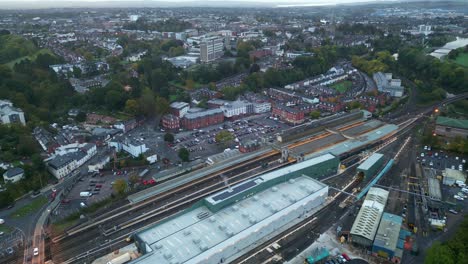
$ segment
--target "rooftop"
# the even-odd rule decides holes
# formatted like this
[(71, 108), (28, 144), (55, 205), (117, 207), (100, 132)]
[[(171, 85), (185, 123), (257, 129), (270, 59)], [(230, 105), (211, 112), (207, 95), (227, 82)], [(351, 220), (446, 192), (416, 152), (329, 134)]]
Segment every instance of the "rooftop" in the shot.
[[(338, 156), (351, 150), (361, 147), (374, 141), (380, 139), (393, 133), (398, 129), (398, 125), (388, 124), (379, 128), (363, 134), (358, 136), (356, 139), (349, 139), (343, 142), (339, 143), (327, 148), (321, 149), (321, 150), (310, 155), (310, 156), (314, 157), (319, 155), (323, 155), (325, 153), (330, 153), (336, 156)], [(310, 157), (306, 157), (307, 160)]]
[(466, 176), (464, 172), (454, 169), (446, 168), (444, 172), (443, 171), (443, 176), (446, 177), (457, 180), (465, 182), (464, 181), (466, 180)]
[(184, 102), (174, 102), (170, 104), (170, 107), (177, 109), (181, 109), (185, 107), (188, 107), (189, 105), (188, 103)]
[[(165, 222), (138, 234), (139, 238), (146, 243), (152, 251), (149, 256), (137, 263), (202, 263), (204, 259), (228, 247), (242, 243), (246, 243), (245, 239), (259, 228), (272, 222), (303, 205), (300, 201), (313, 195), (320, 190), (327, 191), (327, 186), (306, 176), (301, 176), (296, 179), (280, 183), (240, 201), (233, 205), (223, 208), (215, 213), (205, 206), (199, 206), (169, 221)], [(206, 199), (205, 202), (219, 195), (219, 193)]]
[(385, 207), (389, 192), (383, 189), (379, 188), (372, 187), (370, 188), (359, 212), (354, 222), (350, 233), (353, 235), (358, 235), (370, 240), (374, 240), (375, 235), (377, 231), (378, 226)]
[(262, 186), (268, 186), (264, 183), (272, 182), (276, 179), (284, 179), (291, 178), (295, 174), (307, 168), (314, 166), (323, 162), (336, 159), (337, 158), (330, 154), (325, 154), (325, 155), (308, 160), (288, 166), (263, 174), (256, 178), (249, 180), (243, 182), (231, 188), (227, 189), (209, 197), (205, 198), (206, 204), (212, 208), (217, 208), (222, 204), (224, 206), (237, 200), (242, 196), (242, 194), (254, 189), (258, 191), (258, 190), (262, 189)]
[(59, 169), (68, 164), (74, 160), (80, 160), (87, 155), (83, 152), (81, 151), (77, 151), (75, 152), (71, 152), (64, 155), (59, 155), (54, 158), (50, 161), (49, 160), (48, 165), (55, 169)]
[(184, 118), (189, 119), (194, 119), (203, 117), (216, 114), (222, 114), (223, 112), (221, 109), (217, 108), (215, 109), (211, 109), (199, 112), (191, 113), (187, 113), (184, 117)]
[(442, 196), (441, 192), (440, 183), (438, 180), (439, 179), (429, 177), (428, 179), (428, 183), (429, 195), (431, 199), (436, 200), (442, 200)]
[(375, 153), (372, 155), (361, 164), (357, 169), (360, 170), (368, 170), (383, 157), (383, 154), (377, 153)]
[(403, 220), (400, 216), (388, 213), (383, 213), (381, 221), (374, 241), (374, 245), (387, 249), (394, 252), (397, 248), (400, 232), (401, 227)]
[(23, 169), (18, 167), (13, 167), (15, 168), (12, 168), (8, 170), (4, 173), (4, 176), (8, 178), (11, 178), (24, 173), (24, 170)]
[(438, 125), (444, 126), (457, 128), (464, 129), (468, 129), (468, 120), (464, 120), (451, 118), (442, 116), (438, 116), (436, 122), (437, 126)]

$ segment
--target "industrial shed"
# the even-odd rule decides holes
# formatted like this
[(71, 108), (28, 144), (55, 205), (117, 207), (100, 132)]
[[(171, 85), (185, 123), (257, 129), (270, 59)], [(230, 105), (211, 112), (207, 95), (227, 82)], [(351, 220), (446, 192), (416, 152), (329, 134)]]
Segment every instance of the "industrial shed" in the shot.
[(383, 189), (379, 188), (372, 187), (370, 188), (359, 212), (353, 224), (351, 229), (350, 234), (352, 238), (352, 242), (363, 246), (368, 247), (372, 246), (383, 212), (388, 198), (389, 192)]
[(388, 213), (383, 213), (382, 218), (373, 243), (372, 252), (382, 257), (386, 258), (390, 260), (397, 260), (401, 259), (402, 255), (402, 249), (399, 250), (398, 247), (400, 231), (402, 224), (403, 220), (400, 216)]
[(209, 264), (228, 263), (241, 256), (260, 244), (317, 212), (325, 204), (328, 193), (328, 186), (312, 178), (307, 172), (327, 172), (338, 167), (338, 162), (333, 155), (328, 154), (318, 158), (303, 162), (250, 179), (207, 197), (190, 208), (162, 221), (134, 235), (135, 242), (142, 256), (130, 263), (137, 264), (155, 263), (162, 264), (202, 263)]
[(466, 176), (464, 172), (458, 170), (446, 168), (444, 172), (443, 173), (443, 184), (446, 185), (454, 185), (456, 181), (459, 181), (466, 182)]
[(378, 170), (382, 165), (384, 161), (383, 154), (378, 153), (374, 153), (357, 168), (358, 173), (362, 173), (363, 174), (365, 178), (371, 177), (372, 175), (376, 174)]

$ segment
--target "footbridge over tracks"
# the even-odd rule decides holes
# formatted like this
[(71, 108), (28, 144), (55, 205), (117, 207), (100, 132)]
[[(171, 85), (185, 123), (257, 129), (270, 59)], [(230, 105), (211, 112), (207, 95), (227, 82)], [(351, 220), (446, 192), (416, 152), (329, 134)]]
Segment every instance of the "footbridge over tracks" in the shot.
[(337, 134), (342, 136), (346, 138), (347, 139), (356, 139), (356, 137), (350, 136), (346, 134), (342, 131), (336, 130), (329, 128), (325, 128), (325, 132), (326, 131), (332, 134)]

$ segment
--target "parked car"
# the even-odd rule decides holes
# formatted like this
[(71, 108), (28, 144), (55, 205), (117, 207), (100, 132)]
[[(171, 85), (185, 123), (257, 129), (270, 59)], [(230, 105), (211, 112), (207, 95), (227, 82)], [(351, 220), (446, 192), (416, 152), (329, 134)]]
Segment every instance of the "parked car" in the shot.
[(70, 202), (70, 200), (68, 199), (62, 199), (61, 202), (63, 204), (69, 204)]
[(342, 256), (347, 260), (345, 261), (350, 261), (351, 259), (346, 253), (342, 253)]
[(7, 254), (11, 255), (14, 254), (14, 251), (12, 247), (8, 247), (6, 250)]
[(458, 214), (458, 212), (456, 210), (452, 209), (450, 209), (449, 212), (453, 214)]
[(34, 247), (33, 254), (34, 256), (38, 256), (39, 255), (39, 251), (37, 247), (35, 249)]
[(0, 224), (4, 224), (5, 223), (4, 219), (0, 219)]
[(464, 199), (464, 198), (457, 195), (454, 195), (454, 197), (456, 200), (463, 201)]

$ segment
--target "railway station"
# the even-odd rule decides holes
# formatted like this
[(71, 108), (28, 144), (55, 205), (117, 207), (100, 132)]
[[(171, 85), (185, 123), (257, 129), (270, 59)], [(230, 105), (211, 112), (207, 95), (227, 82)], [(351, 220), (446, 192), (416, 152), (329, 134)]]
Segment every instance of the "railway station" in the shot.
[(312, 215), (325, 205), (329, 187), (313, 178), (317, 175), (308, 175), (307, 172), (326, 173), (331, 173), (338, 168), (338, 162), (335, 156), (327, 154), (320, 157), (259, 176), (207, 197), (190, 208), (135, 235), (136, 244), (142, 256), (132, 262), (133, 264), (158, 263), (221, 263), (231, 261), (241, 256), (263, 241), (267, 240), (286, 229)]

